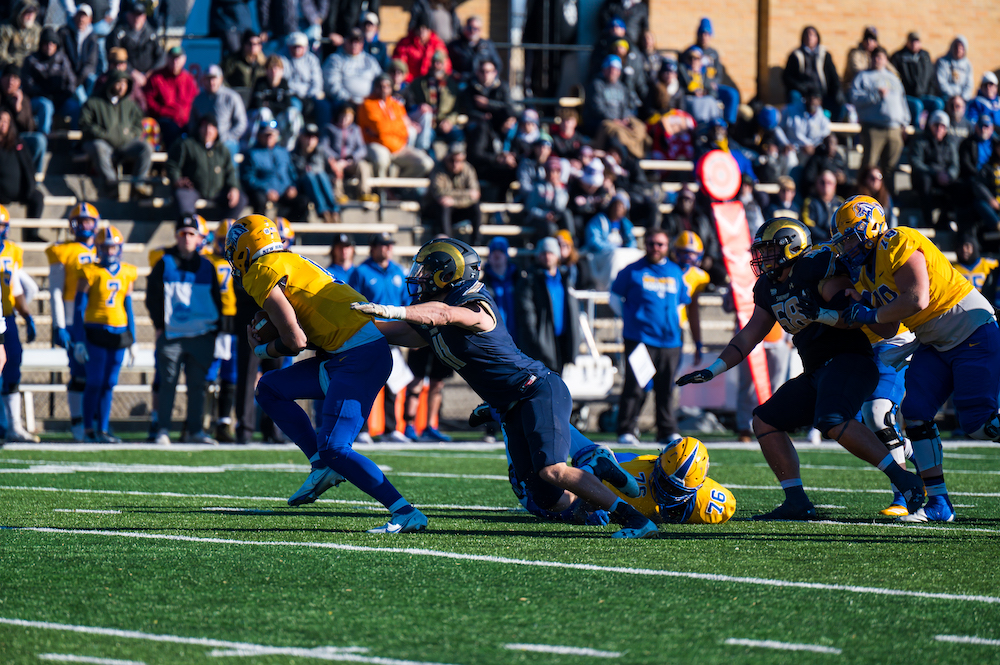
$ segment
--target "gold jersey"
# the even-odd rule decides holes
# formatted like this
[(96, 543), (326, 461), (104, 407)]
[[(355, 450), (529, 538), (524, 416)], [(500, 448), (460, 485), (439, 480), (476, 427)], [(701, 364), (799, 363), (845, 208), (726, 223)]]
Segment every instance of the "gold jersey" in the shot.
[(956, 271), (971, 283), (975, 289), (981, 292), (990, 273), (997, 269), (1000, 264), (996, 259), (988, 258), (982, 258), (973, 266), (969, 267), (957, 262), (952, 264)]
[(918, 230), (900, 227), (884, 233), (876, 245), (874, 270), (867, 266), (862, 269), (855, 286), (875, 308), (892, 302), (898, 297), (899, 293), (893, 274), (917, 251), (922, 253), (927, 266), (930, 290), (930, 301), (927, 308), (902, 320), (903, 325), (912, 330), (946, 313), (974, 290), (974, 286), (954, 268), (939, 249)]
[(128, 323), (127, 313), (124, 305), (125, 297), (130, 294), (137, 277), (137, 268), (132, 264), (121, 263), (116, 273), (112, 274), (107, 268), (96, 263), (92, 263), (82, 266), (80, 280), (89, 284), (88, 303), (84, 315), (84, 323), (105, 325), (112, 327), (125, 327)]
[(20, 270), (23, 266), (23, 249), (9, 240), (4, 240), (3, 249), (0, 253), (0, 296), (2, 300), (3, 317), (13, 316), (14, 311), (14, 298), (11, 288), (11, 279), (15, 270)]
[[(720, 524), (729, 520), (736, 511), (736, 500), (731, 491), (710, 478), (706, 478), (703, 484), (692, 499), (694, 505), (690, 513), (683, 522), (687, 524)], [(636, 498), (626, 497), (609, 484), (604, 483), (614, 492), (648, 518), (657, 523), (674, 522), (669, 516), (660, 514), (660, 508), (655, 499), (652, 481), (652, 474), (658, 459), (658, 455), (643, 455), (620, 464), (625, 470), (636, 478), (640, 491), (640, 496)]]
[(81, 266), (96, 262), (95, 249), (77, 241), (71, 241), (50, 245), (45, 251), (50, 266), (57, 264), (63, 265), (65, 277), (63, 299), (71, 308), (75, 299), (77, 282), (81, 275)]
[(213, 253), (206, 255), (206, 257), (215, 267), (217, 279), (219, 283), (222, 308), (222, 316), (236, 316), (236, 295), (233, 282), (232, 273), (232, 268), (226, 259)]
[(367, 302), (366, 298), (347, 285), (336, 280), (317, 264), (306, 258), (290, 252), (276, 252), (261, 256), (251, 266), (242, 279), (242, 284), (247, 293), (261, 306), (272, 290), (279, 285), (283, 287), (284, 294), (294, 309), (299, 324), (307, 336), (309, 342), (322, 349), (332, 352), (337, 350), (371, 321), (369, 316), (351, 309), (352, 302)]
[[(703, 291), (710, 282), (710, 278), (707, 272), (696, 266), (687, 266), (682, 268), (683, 272), (683, 281), (689, 297), (693, 303), (695, 296)], [(685, 304), (679, 307), (680, 322), (682, 326), (687, 324), (688, 318)]]

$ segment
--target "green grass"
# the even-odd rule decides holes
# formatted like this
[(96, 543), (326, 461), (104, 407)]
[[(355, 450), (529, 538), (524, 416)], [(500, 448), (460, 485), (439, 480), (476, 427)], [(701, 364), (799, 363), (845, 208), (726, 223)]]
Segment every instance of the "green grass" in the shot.
[[(173, 636), (167, 641), (0, 623), (0, 663), (39, 663), (40, 653), (157, 663), (310, 663), (330, 653), (303, 651), (325, 646), (367, 648), (353, 657), (444, 663), (746, 663), (997, 662), (1000, 647), (935, 641), (935, 635), (975, 636), (1000, 641), (1000, 603), (971, 599), (882, 595), (870, 592), (748, 583), (739, 577), (1000, 599), (1000, 447), (946, 450), (950, 486), (960, 520), (932, 529), (899, 527), (876, 513), (886, 504), (885, 477), (846, 454), (802, 447), (805, 466), (803, 473), (807, 488), (845, 488), (850, 493), (809, 489), (814, 503), (832, 505), (822, 516), (836, 524), (756, 523), (746, 519), (779, 503), (781, 493), (758, 451), (713, 449), (711, 476), (724, 484), (765, 489), (733, 488), (739, 506), (734, 520), (718, 527), (663, 526), (660, 539), (624, 543), (610, 539), (611, 530), (542, 522), (513, 509), (517, 504), (504, 479), (441, 478), (423, 474), (507, 475), (502, 452), (381, 451), (372, 455), (402, 492), (431, 518), (428, 532), (394, 537), (363, 533), (386, 520), (386, 513), (348, 483), (330, 491), (317, 503), (292, 510), (283, 500), (301, 484), (305, 471), (255, 468), (251, 465), (295, 465), (304, 469), (304, 458), (294, 449), (53, 451), (22, 449), (0, 451), (0, 471), (34, 469), (36, 473), (0, 473), (0, 597), (0, 618)], [(622, 653), (615, 659), (506, 650), (507, 643), (562, 645)], [(729, 637), (835, 647), (840, 654), (783, 651), (725, 644)], [(286, 649), (278, 654), (211, 656), (214, 649), (229, 651), (233, 645), (179, 643), (176, 638), (195, 638)], [(641, 571), (587, 570), (516, 562), (579, 563)], [(641, 573), (666, 570), (726, 576), (717, 580)], [(130, 465), (209, 467), (193, 474)], [(504, 561), (432, 556), (427, 552), (496, 557)], [(59, 512), (65, 510), (121, 511), (114, 514)], [(85, 493), (12, 487), (91, 490)], [(320, 549), (313, 544), (342, 545), (348, 549)], [(163, 535), (203, 540), (166, 540)]]

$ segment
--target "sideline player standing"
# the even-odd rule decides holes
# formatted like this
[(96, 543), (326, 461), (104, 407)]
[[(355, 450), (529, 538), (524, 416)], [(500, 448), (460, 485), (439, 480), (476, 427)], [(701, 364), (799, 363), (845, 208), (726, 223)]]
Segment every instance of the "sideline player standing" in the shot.
[(835, 259), (830, 247), (820, 247), (808, 252), (811, 237), (808, 228), (794, 219), (776, 218), (765, 223), (756, 234), (751, 249), (751, 265), (758, 278), (754, 288), (755, 310), (749, 322), (733, 339), (709, 368), (690, 373), (677, 380), (678, 385), (706, 382), (742, 361), (778, 322), (791, 335), (803, 361), (804, 373), (781, 386), (767, 401), (754, 410), (753, 427), (765, 458), (785, 491), (785, 501), (773, 511), (754, 518), (763, 520), (810, 519), (817, 513), (804, 491), (797, 456), (787, 432), (811, 425), (853, 454), (883, 471), (906, 498), (908, 509), (915, 511), (923, 502), (922, 482), (916, 476), (901, 468), (869, 429), (854, 419), (866, 397), (877, 387), (878, 373), (869, 341), (862, 331), (828, 327), (810, 320), (805, 311), (811, 303), (824, 301), (819, 292), (820, 284), (834, 275)]
[[(324, 269), (308, 259), (286, 250), (272, 221), (258, 214), (240, 219), (227, 234), (226, 257), (245, 290), (264, 311), (281, 336), (263, 344), (251, 327), (247, 329), (255, 355), (263, 360), (296, 356), (308, 346), (318, 350), (315, 357), (264, 374), (257, 385), (257, 400), (261, 407), (309, 459), (313, 467), (304, 485), (288, 501), (291, 506), (312, 502), (325, 490), (346, 479), (384, 505), (393, 514), (387, 523), (368, 532), (392, 534), (422, 531), (427, 527), (427, 518), (404, 499), (375, 463), (350, 448), (368, 415), (377, 394), (389, 376), (392, 362), (387, 341), (367, 316), (352, 310), (350, 304), (363, 298), (355, 290), (331, 277)], [(321, 424), (316, 432), (304, 410), (295, 403), (296, 399), (323, 400)]]
[(71, 420), (72, 437), (76, 441), (84, 441), (83, 408), (83, 396), (86, 384), (84, 366), (74, 358), (73, 349), (74, 343), (84, 341), (72, 337), (74, 306), (77, 282), (82, 266), (95, 261), (94, 237), (101, 218), (95, 206), (82, 201), (70, 211), (69, 223), (73, 236), (73, 240), (51, 245), (45, 250), (50, 266), (49, 279), (50, 301), (53, 318), (53, 343), (66, 348), (69, 358), (69, 370), (70, 378), (67, 388), (67, 398)]
[(454, 239), (432, 240), (420, 248), (405, 282), (417, 303), (406, 307), (357, 302), (351, 308), (388, 321), (376, 324), (393, 342), (412, 347), (431, 346), (435, 354), (466, 380), (476, 393), (502, 415), (513, 465), (543, 509), (558, 512), (565, 510), (577, 496), (596, 507), (609, 511), (610, 519), (624, 527), (613, 535), (617, 538), (643, 538), (656, 536), (657, 526), (605, 486), (600, 479), (604, 478), (636, 497), (640, 491), (634, 479), (619, 466), (610, 452), (604, 448), (594, 461), (594, 474), (568, 466), (572, 403), (570, 392), (558, 375), (549, 371), (542, 363), (527, 357), (517, 348), (496, 313), (496, 306), (480, 279), (480, 257), (471, 246)]
[(3, 338), (7, 361), (2, 370), (2, 393), (7, 424), (5, 437), (8, 442), (39, 442), (39, 437), (25, 430), (21, 420), (21, 395), (18, 389), (21, 376), (22, 347), (16, 322), (15, 311), (20, 313), (25, 322), (27, 342), (32, 343), (36, 337), (35, 323), (25, 302), (24, 292), (20, 285), (19, 271), (23, 268), (23, 249), (8, 239), (10, 216), (6, 207), (0, 205), (0, 265), (3, 311), (7, 331)]
[(900, 322), (915, 334), (917, 342), (900, 348), (890, 362), (899, 365), (912, 350), (905, 380), (906, 394), (901, 405), (907, 433), (912, 443), (914, 464), (926, 485), (928, 499), (925, 507), (899, 519), (906, 522), (953, 521), (955, 514), (944, 482), (942, 445), (934, 416), (952, 393), (960, 427), (974, 439), (1000, 441), (1000, 417), (998, 413), (998, 393), (1000, 389), (1000, 332), (992, 305), (965, 277), (952, 267), (940, 250), (918, 231), (903, 227), (887, 229), (883, 207), (872, 197), (855, 196), (844, 203), (835, 217), (838, 235), (834, 240), (843, 261), (859, 270), (855, 283), (860, 299), (840, 315), (846, 325), (890, 324), (893, 328)]
[(108, 433), (113, 393), (127, 350), (130, 366), (135, 360), (135, 321), (132, 306), (132, 290), (137, 277), (137, 270), (134, 265), (121, 263), (124, 237), (116, 227), (108, 226), (97, 231), (95, 242), (97, 262), (83, 265), (78, 278), (74, 314), (74, 338), (81, 341), (75, 342), (73, 355), (86, 369), (86, 386), (83, 405), (85, 441), (101, 443), (121, 443), (120, 439)]

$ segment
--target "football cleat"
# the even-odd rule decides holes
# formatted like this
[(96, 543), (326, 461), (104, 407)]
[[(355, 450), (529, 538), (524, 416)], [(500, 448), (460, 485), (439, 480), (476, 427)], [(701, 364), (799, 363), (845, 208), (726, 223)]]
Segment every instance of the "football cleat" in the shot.
[(171, 445), (171, 442), (168, 431), (165, 429), (160, 429), (155, 438), (155, 443), (161, 445)]
[(612, 538), (623, 539), (631, 539), (654, 538), (658, 537), (658, 530), (655, 524), (651, 521), (647, 520), (646, 524), (639, 527), (626, 527), (612, 534)]
[(385, 443), (410, 443), (413, 441), (403, 433), (396, 430), (382, 435), (380, 438), (380, 442)]
[(415, 440), (419, 437), (413, 425), (407, 425), (404, 431), (404, 435), (412, 440)]
[(900, 492), (894, 491), (893, 499), (890, 505), (879, 512), (883, 515), (897, 517), (904, 516), (909, 514), (906, 508), (906, 501)]
[(928, 497), (926, 505), (905, 516), (897, 518), (898, 522), (912, 523), (931, 522), (953, 522), (955, 518), (955, 513), (952, 505), (947, 495), (940, 495)]
[(6, 438), (8, 442), (38, 443), (40, 442), (40, 438), (24, 429), (15, 427), (8, 431)]
[(312, 469), (305, 482), (286, 502), (291, 506), (296, 506), (314, 502), (323, 493), (331, 487), (335, 487), (346, 479), (330, 467)]
[(773, 510), (767, 513), (753, 516), (751, 519), (755, 521), (804, 521), (815, 519), (817, 515), (815, 508), (812, 503), (808, 501), (803, 504), (790, 504), (786, 501)]
[(620, 466), (611, 450), (602, 446), (594, 446), (590, 448), (584, 448), (573, 461), (574, 466), (581, 469), (588, 470), (599, 479), (607, 482), (626, 496), (634, 498), (639, 496), (639, 487), (635, 478)]
[(389, 521), (383, 526), (366, 531), (371, 534), (396, 534), (418, 532), (425, 530), (428, 524), (428, 520), (422, 512), (411, 506), (407, 506), (412, 509), (404, 514), (394, 513)]
[(925, 498), (925, 489), (923, 481), (920, 477), (906, 471), (907, 483), (895, 482), (896, 487), (904, 499), (907, 512), (911, 515), (917, 512), (920, 507), (924, 504)]
[(367, 430), (363, 430), (363, 431), (359, 433), (355, 440), (355, 443), (370, 444), (374, 443), (373, 438)]
[(421, 435), (416, 439), (422, 442), (449, 442), (453, 439), (448, 435), (444, 434), (435, 428), (428, 426)]
[(617, 442), (621, 445), (640, 445), (640, 441), (635, 435), (630, 433), (626, 433), (619, 436)]

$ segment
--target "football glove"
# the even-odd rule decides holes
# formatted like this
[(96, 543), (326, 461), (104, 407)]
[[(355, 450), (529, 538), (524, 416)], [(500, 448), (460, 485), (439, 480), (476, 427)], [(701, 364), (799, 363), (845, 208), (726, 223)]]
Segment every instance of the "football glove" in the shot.
[(810, 289), (804, 288), (799, 292), (797, 308), (802, 317), (808, 320), (826, 324), (827, 325), (835, 325), (839, 319), (839, 313), (833, 310), (822, 308)]
[(125, 350), (125, 365), (130, 368), (134, 366), (137, 358), (138, 345), (134, 343)]
[(351, 309), (382, 319), (396, 319), (400, 320), (405, 319), (405, 307), (388, 305), (382, 305), (374, 303), (364, 303), (356, 302), (351, 304)]
[(73, 354), (76, 361), (81, 364), (85, 364), (89, 359), (89, 354), (86, 347), (86, 343), (82, 342), (78, 342), (73, 345)]
[(677, 379), (676, 384), (679, 386), (683, 386), (692, 383), (703, 383), (713, 379), (715, 375), (708, 369), (701, 369), (687, 374)]
[(25, 318), (26, 338), (28, 343), (34, 342), (37, 336), (37, 331), (35, 323), (32, 317), (30, 316)]
[(878, 323), (877, 316), (877, 309), (871, 308), (861, 302), (854, 302), (848, 309), (843, 312), (843, 319), (846, 325), (851, 326)]
[(69, 332), (66, 328), (58, 328), (56, 333), (58, 345), (64, 348), (68, 351), (72, 351), (73, 345), (71, 336)]

